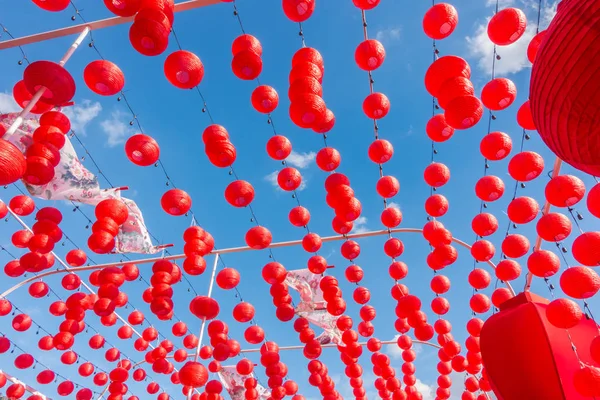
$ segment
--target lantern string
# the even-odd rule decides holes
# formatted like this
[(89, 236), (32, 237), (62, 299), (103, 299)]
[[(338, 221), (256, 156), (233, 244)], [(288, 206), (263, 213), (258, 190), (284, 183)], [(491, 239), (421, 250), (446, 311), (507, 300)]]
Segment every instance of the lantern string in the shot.
[[(34, 364), (33, 369), (37, 365), (39, 365), (46, 370), (52, 371), (55, 375), (55, 379), (52, 380), (56, 382), (56, 378), (60, 378), (64, 381), (69, 381), (73, 383), (77, 387), (87, 388), (87, 386), (77, 383), (73, 380), (66, 377), (53, 369), (48, 367), (47, 365), (40, 361), (36, 358), (32, 356), (33, 360), (34, 360)], [(10, 343), (13, 348), (14, 349), (10, 352), (13, 353), (15, 348), (24, 354), (30, 354), (26, 351), (15, 342), (9, 338), (6, 334), (0, 331), (0, 337), (6, 338)], [(100, 393), (90, 389), (95, 395), (99, 395)], [(82, 357), (78, 354), (77, 355), (78, 357)]]
[[(29, 66), (30, 62), (22, 46), (17, 46), (20, 51), (22, 55), (22, 59), (18, 61), (19, 65), (22, 65), (23, 61), (24, 60)], [(4, 24), (0, 23), (0, 27), (4, 33), (10, 37), (11, 39), (15, 39), (15, 38)], [(1, 32), (0, 34), (0, 39), (1, 37)]]
[(299, 36), (301, 40), (302, 46), (303, 48), (307, 47), (305, 37), (304, 35), (302, 22), (299, 22)]

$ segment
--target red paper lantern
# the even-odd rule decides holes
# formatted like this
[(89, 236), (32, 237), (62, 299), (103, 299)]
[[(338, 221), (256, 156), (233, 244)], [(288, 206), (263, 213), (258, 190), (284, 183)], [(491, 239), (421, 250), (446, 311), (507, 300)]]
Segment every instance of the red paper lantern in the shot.
[(134, 22), (131, 26), (129, 32), (129, 38), (132, 45), (136, 51), (145, 56), (156, 56), (161, 54), (168, 48), (168, 39), (172, 24), (168, 17), (164, 13), (159, 10), (151, 8), (143, 8), (136, 16)]
[(493, 132), (483, 137), (481, 141), (480, 146), (480, 152), (486, 159), (494, 161), (501, 160), (508, 156), (512, 149), (512, 140), (508, 134), (501, 132)]
[(231, 66), (234, 73), (239, 79), (246, 80), (255, 80), (260, 74), (262, 72), (263, 64), (262, 60), (258, 54), (250, 50), (243, 50), (234, 55)]
[(152, 165), (158, 161), (160, 154), (160, 149), (157, 142), (152, 137), (142, 134), (137, 134), (130, 137), (125, 144), (125, 151), (129, 160), (133, 163), (139, 166), (148, 166)]
[(529, 240), (525, 236), (518, 234), (511, 234), (506, 236), (502, 243), (502, 252), (508, 257), (513, 258), (517, 258), (521, 257), (526, 254), (529, 250), (530, 246)]
[(310, 214), (309, 210), (301, 206), (298, 206), (293, 208), (290, 212), (288, 216), (291, 224), (297, 227), (304, 227), (309, 223), (310, 219)]
[(33, 0), (32, 2), (42, 9), (48, 11), (53, 12), (57, 12), (62, 11), (68, 7), (71, 1), (67, 0)]
[(251, 321), (254, 317), (255, 312), (254, 308), (251, 304), (246, 302), (243, 302), (236, 305), (233, 310), (233, 316), (236, 321), (243, 323)]
[(443, 85), (448, 79), (461, 76), (470, 80), (471, 74), (471, 70), (467, 62), (463, 59), (459, 57), (450, 55), (441, 57), (434, 61), (428, 69), (425, 76), (425, 85), (428, 92), (434, 97), (438, 98)]
[(581, 266), (571, 267), (563, 271), (560, 280), (560, 286), (564, 293), (571, 297), (579, 299), (585, 299), (594, 296), (600, 289), (600, 277), (595, 271), (590, 268)]
[[(33, 97), (26, 86), (23, 80), (17, 82), (13, 88), (13, 96), (16, 102), (21, 108), (25, 108), (30, 102)], [(52, 109), (54, 105), (40, 100), (33, 107), (31, 111), (32, 114), (42, 114), (47, 112)]]
[(170, 54), (166, 59), (164, 63), (164, 72), (167, 79), (171, 84), (180, 89), (190, 89), (195, 87), (201, 83), (204, 75), (204, 67), (198, 56), (191, 52), (182, 50), (178, 50)]
[(240, 180), (236, 180), (228, 185), (225, 191), (225, 197), (229, 204), (235, 207), (246, 207), (253, 201), (254, 197), (254, 189), (250, 183), (245, 181)]
[(63, 134), (67, 134), (71, 130), (71, 126), (69, 118), (61, 112), (57, 111), (49, 111), (44, 113), (43, 113), (39, 120), (40, 126), (50, 126), (58, 128)]
[(64, 67), (56, 63), (49, 61), (37, 61), (28, 65), (25, 69), (23, 75), (23, 80), (27, 88), (30, 93), (36, 93), (41, 87), (45, 88), (41, 98), (43, 102), (54, 105), (61, 105), (69, 102), (75, 96), (75, 83), (72, 77)]
[(375, 92), (367, 96), (363, 102), (363, 111), (368, 118), (377, 120), (383, 118), (388, 114), (390, 107), (390, 102), (388, 98), (382, 93)]
[(432, 39), (439, 40), (446, 38), (452, 34), (458, 23), (458, 14), (455, 8), (451, 4), (445, 3), (439, 3), (431, 7), (425, 14), (423, 21), (423, 28), (426, 35)]
[(17, 195), (12, 198), (9, 203), (10, 209), (16, 214), (20, 216), (27, 216), (31, 214), (35, 209), (35, 205), (34, 201), (30, 197), (23, 195)]
[(473, 218), (471, 225), (473, 230), (477, 235), (482, 237), (489, 236), (496, 232), (498, 228), (498, 222), (495, 216), (491, 214), (487, 213), (480, 213)]
[(475, 190), (477, 197), (484, 201), (495, 201), (499, 199), (504, 193), (504, 185), (503, 181), (499, 178), (495, 176), (485, 176), (478, 180), (475, 187)]
[(425, 203), (425, 209), (428, 215), (435, 217), (440, 217), (446, 214), (448, 210), (449, 206), (447, 199), (442, 195), (434, 194), (427, 199)]
[(381, 0), (352, 0), (354, 5), (360, 9), (363, 10), (369, 10), (374, 8), (379, 5), (380, 1)]
[[(582, 397), (576, 393), (571, 377), (580, 367), (580, 361), (593, 365), (588, 346), (578, 347), (577, 356), (571, 348), (571, 337), (574, 343), (587, 343), (597, 335), (596, 325), (585, 320), (568, 331), (554, 327), (547, 318), (548, 301), (527, 291), (501, 304), (499, 313), (492, 315), (486, 322), (481, 331), (481, 351), (487, 379), (497, 397), (506, 399), (515, 398), (538, 398), (563, 400)], [(535, 370), (539, 375), (533, 378), (530, 372)]]
[(384, 46), (378, 41), (374, 39), (369, 39), (360, 43), (357, 47), (355, 53), (355, 60), (360, 69), (368, 71), (373, 71), (380, 67), (384, 62), (386, 54)]
[(285, 191), (293, 191), (299, 188), (302, 183), (302, 177), (300, 173), (296, 168), (290, 167), (286, 167), (280, 171), (277, 177), (277, 180), (279, 187)]
[(447, 124), (444, 114), (437, 114), (429, 120), (426, 126), (426, 132), (429, 138), (435, 142), (445, 142), (453, 136), (454, 132), (454, 128)]
[(271, 137), (267, 143), (266, 149), (270, 157), (276, 160), (283, 160), (287, 158), (290, 154), (292, 150), (292, 145), (290, 141), (284, 136), (280, 135), (276, 135)]
[(458, 76), (447, 79), (442, 85), (439, 90), (438, 98), (438, 103), (441, 108), (446, 109), (451, 101), (458, 97), (463, 96), (473, 96), (475, 92), (472, 82), (469, 79), (462, 76)]
[(517, 181), (525, 182), (530, 181), (536, 178), (543, 172), (544, 166), (543, 158), (539, 154), (529, 151), (528, 151), (515, 154), (510, 161), (508, 167), (509, 174)]
[(273, 112), (277, 107), (279, 101), (279, 97), (276, 90), (272, 87), (267, 85), (261, 85), (256, 88), (252, 93), (251, 97), (251, 101), (254, 108), (259, 112), (266, 114)]
[(546, 185), (545, 192), (545, 196), (548, 202), (554, 206), (559, 207), (570, 207), (582, 200), (585, 194), (585, 185), (578, 177), (571, 175), (560, 175), (551, 179)]
[(239, 36), (233, 41), (232, 46), (232, 55), (235, 55), (242, 51), (247, 50), (253, 51), (255, 53), (260, 56), (262, 56), (262, 47), (260, 41), (255, 37), (248, 34), (244, 34)]
[(507, 213), (510, 220), (515, 223), (524, 224), (529, 222), (535, 219), (539, 211), (539, 206), (535, 199), (528, 197), (518, 197), (511, 201), (507, 209)]
[(546, 278), (556, 274), (560, 268), (560, 260), (557, 255), (547, 250), (536, 250), (528, 257), (527, 264), (529, 271), (534, 275), (539, 277)]
[(96, 60), (87, 65), (84, 70), (84, 80), (89, 89), (97, 94), (105, 96), (110, 96), (118, 93), (124, 88), (124, 75), (117, 65), (109, 61), (103, 60)]
[(315, 5), (315, 0), (282, 0), (282, 5), (284, 13), (291, 21), (296, 22), (303, 22), (310, 18), (314, 11)]
[(456, 129), (462, 129), (460, 130), (468, 129), (476, 125), (481, 119), (483, 115), (483, 107), (481, 101), (476, 97), (472, 95), (465, 95), (457, 97), (448, 103), (444, 114), (448, 125)]
[(326, 105), (322, 98), (313, 94), (302, 94), (290, 104), (289, 113), (293, 123), (299, 127), (304, 128), (313, 128), (318, 127), (325, 118), (327, 109)]
[[(595, 56), (598, 48), (597, 33), (600, 17), (597, 13), (599, 5), (592, 2), (569, 2), (563, 4), (547, 31), (546, 37), (536, 57), (532, 72), (530, 96), (533, 119), (544, 142), (557, 156), (577, 169), (593, 175), (600, 175), (600, 161), (595, 151), (598, 145), (598, 126), (592, 122), (599, 111), (592, 105), (599, 87), (598, 78), (599, 71), (594, 67), (597, 63)], [(569, 43), (569, 50), (565, 55), (560, 46), (565, 43)], [(587, 71), (586, 77), (577, 71)], [(561, 99), (554, 103), (551, 99)], [(564, 91), (558, 88), (571, 88)]]
[(539, 32), (532, 38), (532, 39), (529, 44), (527, 50), (527, 55), (528, 59), (532, 64), (534, 63), (541, 44), (545, 37), (547, 32), (548, 31), (544, 30)]
[(574, 240), (572, 246), (572, 252), (575, 259), (580, 263), (587, 266), (594, 267), (600, 265), (600, 232), (584, 232)]
[(257, 250), (267, 248), (271, 244), (272, 240), (272, 236), (270, 232), (267, 228), (261, 226), (257, 226), (250, 229), (246, 232), (245, 238), (247, 245), (253, 249)]
[(142, 4), (142, 0), (104, 0), (105, 6), (113, 13), (118, 16), (125, 17), (130, 17), (135, 15), (139, 10)]
[(223, 289), (228, 290), (235, 288), (239, 284), (240, 280), (240, 275), (238, 271), (232, 268), (226, 268), (218, 272), (216, 278), (216, 282), (219, 287)]
[(334, 171), (340, 164), (341, 160), (341, 156), (339, 152), (334, 148), (329, 147), (325, 147), (318, 152), (316, 156), (316, 162), (320, 169), (324, 171), (329, 172)]
[(171, 189), (164, 193), (161, 199), (161, 205), (164, 211), (169, 214), (174, 216), (178, 216), (186, 214), (191, 208), (192, 200), (190, 196), (185, 192), (179, 189)]
[(481, 99), (485, 107), (491, 110), (496, 111), (503, 110), (510, 106), (514, 101), (516, 99), (517, 91), (515, 84), (510, 80), (506, 78), (496, 78), (486, 84), (482, 90)]
[(562, 241), (570, 235), (571, 231), (571, 223), (568, 217), (563, 214), (557, 213), (548, 213), (541, 217), (536, 226), (536, 230), (539, 236), (543, 239), (550, 242), (555, 242)]
[(436, 187), (440, 187), (446, 184), (450, 178), (450, 171), (446, 165), (439, 163), (433, 163), (426, 167), (424, 173), (424, 177), (425, 181), (429, 186)]
[(489, 38), (494, 44), (502, 46), (510, 45), (518, 40), (524, 33), (526, 29), (527, 21), (525, 14), (520, 9), (514, 8), (506, 8), (496, 13), (489, 22), (487, 30)]
[(398, 193), (400, 188), (400, 184), (397, 179), (393, 176), (382, 176), (378, 181), (376, 185), (376, 189), (379, 195), (387, 199), (394, 197)]

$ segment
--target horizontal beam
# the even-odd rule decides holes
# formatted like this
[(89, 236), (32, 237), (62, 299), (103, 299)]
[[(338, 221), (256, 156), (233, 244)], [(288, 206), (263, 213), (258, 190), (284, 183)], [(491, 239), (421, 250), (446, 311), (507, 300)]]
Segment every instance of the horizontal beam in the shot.
[[(86, 27), (93, 31), (101, 29), (124, 24), (133, 21), (134, 17), (114, 17), (62, 28), (13, 39), (0, 42), (0, 50), (17, 47), (75, 34), (81, 33)], [(222, 0), (188, 0), (175, 5), (174, 12), (181, 12), (215, 4), (220, 3)]]

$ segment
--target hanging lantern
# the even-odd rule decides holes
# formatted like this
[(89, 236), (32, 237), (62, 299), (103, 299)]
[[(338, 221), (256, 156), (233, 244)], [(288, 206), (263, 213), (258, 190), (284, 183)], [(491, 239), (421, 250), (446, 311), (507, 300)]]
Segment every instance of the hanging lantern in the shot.
[(234, 56), (242, 51), (247, 50), (251, 51), (255, 53), (259, 56), (262, 56), (263, 49), (259, 40), (255, 37), (248, 34), (244, 34), (239, 36), (233, 41), (232, 46), (232, 54)]
[(446, 109), (451, 101), (460, 96), (473, 96), (475, 92), (472, 82), (467, 78), (463, 76), (457, 76), (448, 79), (443, 83), (439, 90), (439, 93), (437, 98), (439, 106), (444, 109)]
[(380, 1), (381, 0), (352, 0), (354, 5), (358, 8), (362, 10), (370, 10), (374, 8), (379, 5)]
[(62, 149), (62, 148), (66, 142), (65, 135), (60, 129), (53, 126), (40, 126), (34, 131), (33, 138), (34, 142), (41, 143), (49, 143), (53, 145), (58, 149)]
[(108, 10), (118, 16), (123, 17), (132, 17), (138, 12), (141, 7), (143, 0), (104, 0), (104, 3)]
[[(598, 333), (594, 322), (583, 320), (569, 331), (553, 326), (546, 315), (550, 308), (549, 301), (529, 292), (518, 295), (500, 305), (500, 312), (493, 315), (483, 324), (480, 341), (483, 363), (489, 383), (497, 397), (506, 399), (513, 398), (538, 398), (564, 400), (574, 398), (583, 398), (575, 391), (572, 375), (581, 368), (580, 362), (596, 366), (590, 355), (589, 346), (578, 346), (577, 355), (572, 349), (571, 338), (574, 343), (589, 343)], [(538, 375), (532, 376), (534, 369)], [(510, 364), (512, 368), (505, 368)]]
[(16, 214), (20, 216), (27, 216), (31, 214), (35, 209), (35, 205), (34, 201), (30, 197), (23, 195), (17, 195), (12, 198), (9, 203), (10, 209)]
[(360, 68), (366, 71), (371, 71), (375, 70), (381, 66), (385, 60), (386, 54), (384, 46), (378, 41), (374, 39), (369, 39), (360, 43), (357, 47), (355, 53), (355, 60), (359, 68)]
[(341, 156), (337, 149), (329, 147), (325, 147), (318, 152), (316, 156), (316, 162), (320, 169), (324, 171), (329, 172), (334, 171), (340, 164), (341, 160)]
[(423, 29), (426, 35), (432, 39), (439, 40), (446, 38), (452, 34), (458, 23), (458, 14), (455, 8), (451, 4), (445, 3), (439, 3), (432, 6), (425, 14), (423, 21)]
[(600, 276), (592, 269), (588, 267), (579, 266), (575, 267), (570, 267), (563, 271), (560, 278), (560, 286), (564, 293), (569, 296), (578, 299), (586, 299), (595, 295), (600, 289)]
[(400, 184), (397, 179), (393, 176), (382, 176), (378, 181), (376, 185), (376, 189), (378, 194), (384, 198), (388, 199), (394, 197), (398, 193), (400, 188)]
[(303, 94), (295, 101), (290, 104), (289, 113), (293, 123), (299, 127), (304, 128), (312, 128), (318, 126), (322, 122), (326, 115), (327, 108), (322, 98), (316, 95), (310, 94)]
[(269, 139), (266, 146), (267, 152), (271, 158), (275, 159), (280, 161), (285, 159), (291, 154), (292, 148), (292, 144), (287, 137), (280, 135), (275, 135)]
[(496, 111), (503, 110), (510, 106), (514, 101), (516, 99), (517, 91), (515, 84), (510, 80), (506, 78), (496, 78), (486, 84), (482, 90), (481, 99), (485, 107), (491, 110)]
[(476, 125), (481, 119), (483, 115), (483, 107), (481, 101), (476, 97), (472, 95), (467, 95), (463, 96), (460, 96), (450, 101), (445, 110), (444, 115), (448, 124), (449, 125), (456, 129), (468, 129)]
[(436, 218), (445, 215), (448, 210), (449, 206), (447, 199), (443, 195), (435, 194), (427, 199), (425, 203), (425, 209), (428, 215)]
[(41, 9), (52, 12), (57, 12), (65, 10), (70, 4), (70, 0), (33, 0), (33, 3), (37, 5)]
[(129, 214), (127, 207), (120, 199), (106, 199), (97, 204), (95, 210), (95, 215), (98, 220), (100, 220), (103, 218), (110, 218), (115, 221), (118, 225), (122, 225), (128, 220)]
[(503, 181), (499, 178), (495, 176), (485, 176), (480, 178), (476, 184), (475, 190), (477, 197), (484, 201), (495, 201), (499, 199), (504, 193), (505, 186)]
[(509, 45), (517, 41), (525, 32), (527, 24), (527, 20), (525, 14), (520, 9), (514, 8), (506, 8), (496, 13), (491, 19), (488, 24), (487, 30), (488, 36), (493, 43), (497, 45), (504, 46)]
[(447, 124), (444, 114), (437, 114), (429, 120), (426, 126), (426, 132), (428, 136), (432, 141), (437, 142), (444, 142), (451, 138), (454, 133), (454, 128)]
[(294, 22), (303, 22), (310, 18), (315, 8), (315, 0), (282, 0), (282, 5), (284, 13), (288, 19)]
[(426, 183), (430, 186), (435, 187), (440, 187), (444, 185), (449, 181), (450, 177), (450, 172), (449, 168), (445, 165), (441, 163), (433, 163), (427, 166), (424, 172), (424, 179)]
[(274, 111), (277, 107), (279, 101), (279, 97), (276, 90), (272, 87), (267, 85), (261, 85), (256, 88), (252, 93), (251, 97), (251, 101), (253, 106), (257, 111), (261, 113), (268, 114)]
[(168, 48), (168, 39), (172, 24), (168, 17), (164, 13), (159, 10), (149, 8), (141, 9), (136, 16), (134, 22), (131, 26), (129, 32), (129, 38), (132, 45), (136, 51), (145, 56), (156, 56), (161, 54)]
[(560, 260), (557, 255), (547, 250), (537, 250), (532, 253), (528, 258), (527, 263), (528, 270), (534, 275), (538, 277), (546, 278), (552, 276), (556, 274), (560, 268)]
[(232, 268), (225, 268), (218, 273), (216, 277), (216, 282), (219, 287), (226, 290), (230, 290), (234, 288), (239, 284), (240, 280), (240, 275), (238, 271)]
[(559, 207), (572, 207), (584, 198), (585, 192), (585, 185), (578, 177), (571, 175), (558, 175), (550, 180), (547, 184), (545, 190), (545, 196), (548, 202), (554, 206)]
[(254, 318), (255, 312), (254, 308), (251, 304), (246, 302), (243, 302), (236, 305), (233, 310), (233, 316), (235, 320), (241, 323), (249, 322)]
[(528, 130), (537, 130), (536, 125), (533, 119), (531, 109), (530, 102), (528, 99), (519, 109), (517, 113), (517, 122), (523, 129)]
[(89, 89), (97, 94), (105, 96), (110, 96), (118, 93), (124, 88), (124, 75), (117, 65), (109, 61), (103, 60), (96, 60), (87, 65), (84, 70), (84, 80)]
[(508, 165), (508, 170), (511, 177), (517, 181), (524, 182), (530, 181), (538, 177), (543, 172), (544, 166), (543, 158), (535, 152), (528, 151), (519, 153), (513, 156)]
[(335, 115), (330, 109), (326, 109), (325, 114), (322, 120), (321, 120), (315, 125), (310, 128), (317, 133), (324, 134), (330, 131), (334, 127), (335, 123)]
[(160, 149), (157, 142), (152, 137), (142, 134), (137, 134), (130, 137), (125, 144), (125, 151), (128, 158), (131, 162), (139, 166), (148, 166), (152, 165), (158, 161), (160, 154)]
[(600, 232), (584, 232), (574, 240), (572, 246), (572, 252), (575, 259), (580, 263), (586, 266), (594, 267), (600, 265)]
[(502, 251), (507, 257), (514, 258), (518, 258), (523, 256), (529, 252), (530, 246), (529, 240), (525, 236), (518, 234), (511, 234), (506, 236), (502, 243)]
[(470, 79), (471, 75), (471, 70), (469, 64), (463, 59), (456, 56), (451, 55), (441, 57), (432, 63), (428, 69), (425, 76), (425, 85), (428, 92), (434, 97), (439, 97), (443, 84), (449, 79), (457, 77), (462, 77)]
[(208, 372), (205, 367), (201, 363), (195, 362), (188, 362), (180, 369), (179, 374), (179, 379), (183, 385), (188, 386), (195, 388), (204, 386), (208, 380)]
[(290, 167), (286, 167), (279, 172), (277, 178), (278, 185), (285, 191), (293, 191), (297, 189), (301, 186), (302, 182), (302, 177), (300, 173), (296, 168)]
[(528, 46), (527, 51), (527, 55), (528, 59), (532, 64), (534, 63), (541, 44), (545, 37), (547, 32), (548, 31), (544, 30), (539, 32), (538, 32), (531, 40)]
[(512, 140), (508, 134), (501, 132), (491, 132), (483, 137), (480, 144), (480, 152), (486, 159), (494, 161), (502, 160), (509, 155), (512, 149)]
[(366, 97), (363, 103), (363, 111), (368, 118), (373, 119), (380, 119), (384, 117), (388, 114), (390, 107), (390, 103), (388, 98), (382, 93), (372, 93)]
[(214, 165), (220, 168), (230, 167), (235, 161), (237, 156), (237, 152), (235, 147), (230, 141), (226, 140), (222, 141), (217, 141), (207, 142), (205, 150), (210, 162)]
[(164, 211), (171, 215), (176, 216), (180, 216), (186, 214), (190, 209), (192, 204), (192, 200), (190, 196), (185, 192), (179, 189), (171, 189), (163, 194), (161, 201), (161, 205)]
[(166, 59), (164, 63), (164, 73), (168, 81), (177, 88), (184, 89), (190, 89), (195, 87), (201, 83), (204, 75), (204, 67), (198, 56), (191, 52), (182, 50), (178, 50), (170, 54)]
[(391, 159), (394, 152), (392, 144), (388, 141), (383, 139), (376, 139), (369, 147), (368, 154), (371, 161), (377, 164), (381, 164), (385, 163)]
[(29, 164), (33, 161), (33, 157), (37, 157), (45, 159), (49, 162), (52, 170), (59, 164), (60, 160), (60, 155), (59, 151), (55, 146), (50, 143), (46, 143), (34, 142), (27, 150), (25, 154), (26, 155), (28, 164)]
[[(17, 82), (13, 88), (13, 96), (16, 102), (21, 108), (25, 108), (29, 103), (33, 97), (26, 86), (23, 80)], [(31, 111), (32, 114), (42, 114), (47, 112), (52, 109), (55, 105), (39, 100), (33, 107)]]
[(269, 230), (261, 226), (257, 226), (252, 228), (248, 230), (245, 236), (245, 240), (248, 246), (253, 249), (258, 250), (266, 248), (271, 244), (272, 240), (272, 236)]
[(15, 182), (21, 178), (25, 173), (28, 165), (21, 151), (11, 143), (4, 139), (0, 139), (0, 185), (7, 185)]
[(67, 103), (71, 101), (75, 94), (75, 83), (71, 75), (59, 64), (49, 61), (37, 61), (28, 65), (25, 69), (23, 75), (23, 80), (27, 88), (30, 93), (36, 93), (41, 87), (45, 88), (41, 98), (44, 102), (54, 105), (59, 105)]
[(229, 204), (235, 207), (245, 207), (249, 205), (254, 199), (254, 189), (250, 183), (242, 180), (236, 180), (228, 185), (225, 191), (225, 197)]
[(539, 236), (543, 239), (550, 242), (558, 242), (564, 240), (570, 235), (572, 227), (569, 218), (563, 214), (557, 213), (547, 213), (539, 219), (536, 226), (536, 230)]
[(40, 126), (52, 126), (58, 128), (63, 134), (67, 134), (71, 130), (71, 126), (69, 118), (61, 112), (57, 111), (49, 111), (44, 113), (43, 113), (39, 120)]
[(251, 50), (243, 50), (234, 55), (231, 66), (233, 72), (239, 79), (246, 80), (255, 80), (260, 74), (262, 72), (263, 64), (261, 57)]
[[(597, 103), (595, 95), (600, 87), (600, 71), (596, 68), (598, 61), (596, 56), (600, 47), (597, 37), (600, 24), (599, 5), (594, 2), (570, 2), (561, 3), (560, 9), (547, 30), (547, 34), (537, 55), (532, 72), (530, 95), (533, 119), (544, 142), (557, 156), (577, 169), (595, 176), (600, 174), (600, 160), (595, 149), (600, 145), (598, 124), (594, 123), (598, 115)], [(562, 50), (564, 44), (568, 44), (568, 52)]]
[(24, 181), (31, 185), (44, 185), (50, 182), (54, 178), (55, 174), (55, 170), (51, 163), (48, 159), (42, 157), (32, 156), (28, 156), (26, 160), (27, 164), (27, 168), (25, 173), (23, 176)]
[(528, 197), (518, 197), (512, 200), (507, 209), (507, 213), (509, 218), (512, 222), (520, 224), (524, 224), (530, 222), (535, 219), (539, 211), (539, 206), (535, 199)]

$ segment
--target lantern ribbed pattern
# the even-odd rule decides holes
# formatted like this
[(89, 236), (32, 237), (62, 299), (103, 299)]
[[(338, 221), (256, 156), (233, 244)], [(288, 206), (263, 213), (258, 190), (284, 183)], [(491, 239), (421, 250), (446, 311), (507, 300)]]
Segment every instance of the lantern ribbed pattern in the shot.
[(76, 88), (74, 80), (67, 70), (58, 64), (50, 61), (36, 61), (27, 66), (23, 75), (23, 80), (29, 92), (35, 94), (41, 86), (46, 88), (41, 98), (44, 102), (54, 105), (59, 105), (67, 103), (74, 97)]
[(124, 88), (124, 75), (117, 65), (109, 61), (103, 60), (97, 60), (88, 64), (84, 70), (84, 80), (89, 89), (100, 95), (109, 96), (119, 93)]
[(190, 89), (200, 84), (204, 75), (204, 67), (200, 59), (194, 54), (188, 51), (180, 50), (174, 52), (167, 57), (164, 64), (164, 73), (170, 83), (179, 88), (184, 89)]
[(561, 2), (560, 10), (550, 25), (539, 49), (533, 66), (530, 92), (531, 110), (535, 124), (544, 142), (557, 156), (577, 169), (595, 176), (600, 175), (600, 110), (598, 106), (600, 102), (600, 3), (596, 1), (574, 1), (570, 0)]

